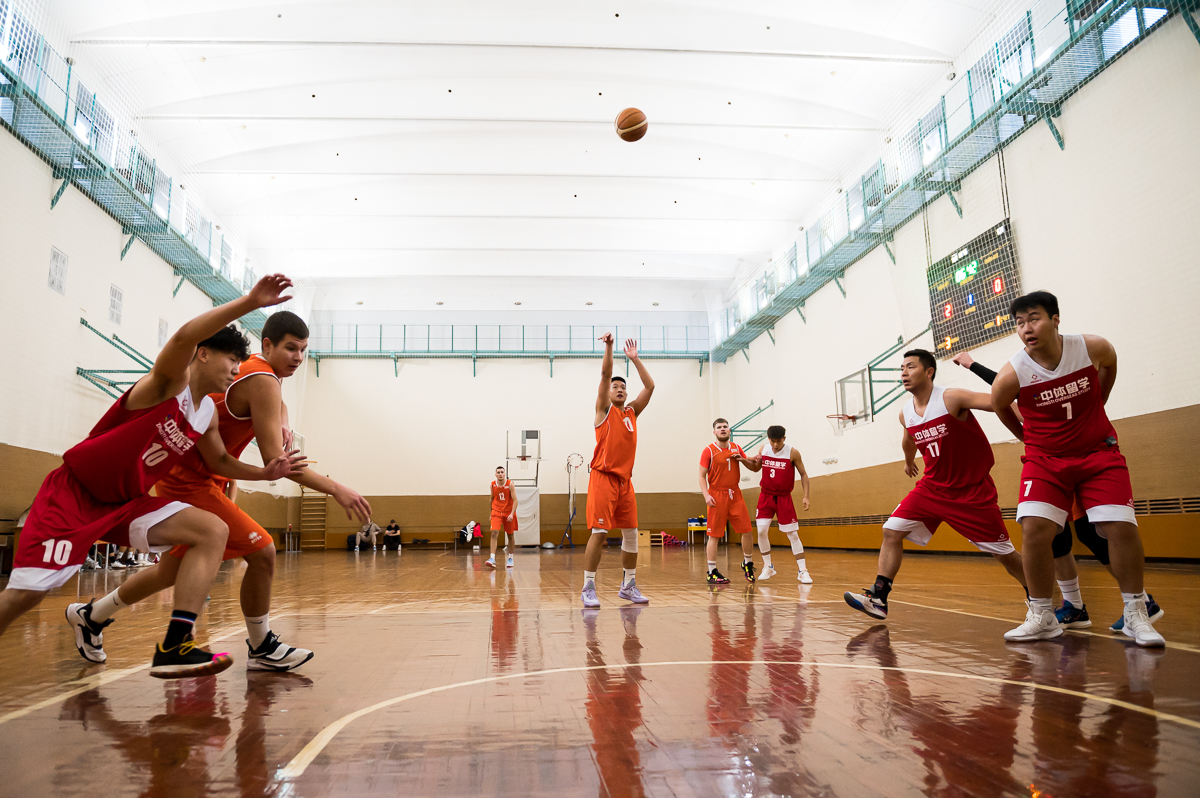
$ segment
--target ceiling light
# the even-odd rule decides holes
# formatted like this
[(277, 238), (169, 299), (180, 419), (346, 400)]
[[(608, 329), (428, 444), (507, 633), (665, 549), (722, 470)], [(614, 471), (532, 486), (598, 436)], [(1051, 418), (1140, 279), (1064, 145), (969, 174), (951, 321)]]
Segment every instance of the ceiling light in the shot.
[(520, 301), (516, 301), (512, 304), (519, 306), (523, 303)]
[(947, 74), (946, 79), (949, 81), (953, 81), (956, 77), (956, 73), (952, 71)]
[(593, 305), (593, 302), (589, 301), (585, 303), (585, 304), (589, 306)]
[(361, 301), (357, 301), (355, 304), (360, 306), (364, 304), (364, 302), (360, 300)]
[(654, 302), (653, 301), (652, 306), (659, 306), (659, 302)]
[(435, 303), (436, 305), (440, 306), (444, 304), (442, 301), (439, 301)]

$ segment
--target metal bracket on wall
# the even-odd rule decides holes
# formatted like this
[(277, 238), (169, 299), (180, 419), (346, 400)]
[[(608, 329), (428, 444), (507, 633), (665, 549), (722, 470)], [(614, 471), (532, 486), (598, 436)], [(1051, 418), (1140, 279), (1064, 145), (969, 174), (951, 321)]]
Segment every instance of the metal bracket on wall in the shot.
[(773, 345), (776, 343), (773, 334), (773, 329), (774, 328), (766, 330), (766, 331)]
[(393, 355), (394, 376), (398, 378), (398, 366), (399, 358)]
[(473, 354), (472, 357), (473, 377), (477, 377), (477, 356)]
[[(133, 243), (136, 238), (136, 234), (130, 233), (130, 237), (122, 250), (120, 258), (123, 260), (132, 246)], [(214, 298), (214, 307), (217, 303)], [(125, 231), (128, 233), (130, 231)]]
[(1065, 150), (1065, 143), (1059, 131), (1053, 122), (1050, 114), (1043, 114), (1043, 118), (1054, 138), (1061, 150)]
[(52, 199), (50, 208), (53, 210), (64, 193), (67, 187), (71, 182), (70, 178), (65, 178), (56, 193)]
[(750, 361), (748, 355), (748, 348), (743, 348), (741, 351), (746, 360), (747, 363), (751, 362)]
[(702, 377), (703, 375), (703, 369), (704, 363), (705, 361), (701, 359), (701, 360), (697, 361), (699, 362), (699, 376)]
[(845, 289), (840, 281), (839, 277), (844, 278), (844, 271), (839, 275), (833, 277), (833, 281), (841, 292), (844, 298), (846, 298), (847, 294)]
[(549, 359), (550, 373), (550, 377), (553, 378), (553, 374), (554, 356), (550, 355)]
[(186, 276), (181, 276), (179, 281), (174, 289), (172, 293), (172, 297), (175, 298), (181, 288), (183, 284), (186, 280)]
[(1185, 8), (1181, 9), (1181, 14), (1185, 20), (1189, 28), (1192, 32), (1198, 43), (1200, 43), (1200, 23), (1198, 23), (1190, 9)]
[(883, 241), (883, 245), (888, 256), (893, 264), (894, 266), (896, 263), (896, 259), (893, 252), (888, 245), (887, 241)]
[(138, 378), (148, 373), (154, 362), (115, 335), (110, 338), (89, 324), (86, 319), (81, 318), (80, 323), (87, 329), (94, 333), (134, 361), (138, 369), (87, 369), (76, 367), (77, 374), (85, 379), (114, 399), (119, 399), (126, 388), (135, 384)]
[(801, 318), (803, 323), (806, 324), (806, 318), (803, 312), (806, 302), (802, 301), (797, 305), (796, 309)]
[(961, 191), (961, 183), (959, 183), (946, 190), (946, 194), (961, 220), (963, 214), (961, 206), (954, 196), (953, 192), (957, 190)]
[(751, 447), (765, 439), (767, 430), (756, 430), (744, 429), (745, 425), (774, 405), (773, 398), (768, 405), (760, 407), (740, 420), (730, 426), (731, 433), (731, 437), (747, 437), (752, 439), (742, 448)]

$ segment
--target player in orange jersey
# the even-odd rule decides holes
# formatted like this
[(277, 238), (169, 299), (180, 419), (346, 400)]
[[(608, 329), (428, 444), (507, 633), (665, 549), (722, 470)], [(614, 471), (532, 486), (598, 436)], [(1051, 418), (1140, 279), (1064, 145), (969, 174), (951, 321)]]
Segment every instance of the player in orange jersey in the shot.
[[(186, 458), (155, 486), (157, 496), (178, 500), (211, 512), (230, 528), (223, 559), (245, 558), (247, 568), (241, 584), (240, 600), (248, 632), (248, 670), (287, 671), (298, 667), (312, 658), (314, 652), (284, 644), (270, 628), (269, 614), (276, 553), (271, 536), (226, 494), (232, 483), (214, 475), (198, 458)], [(281, 393), (281, 380), (294, 374), (303, 362), (308, 336), (308, 326), (294, 313), (279, 311), (268, 318), (262, 330), (262, 353), (242, 362), (236, 379), (223, 394), (213, 394), (222, 438), (228, 451), (236, 457), (255, 439), (261, 455), (268, 462), (283, 452), (291, 437)], [(174, 585), (185, 548), (176, 547), (156, 565), (133, 575), (107, 596), (94, 602), (69, 605), (66, 619), (75, 628), (77, 647), (86, 660), (104, 662), (103, 631), (120, 609)], [(363, 522), (369, 521), (371, 509), (365, 498), (353, 490), (308, 469), (290, 478), (301, 485), (332, 496), (348, 512)]]
[(495, 479), (491, 485), (491, 523), (490, 556), (485, 565), (496, 568), (495, 560), (500, 532), (507, 534), (506, 549), (506, 568), (514, 568), (515, 532), (519, 529), (516, 516), (517, 502), (512, 481), (507, 479), (506, 470), (502, 465), (495, 469)]
[(627, 339), (624, 349), (625, 357), (634, 364), (643, 385), (640, 394), (627, 406), (627, 387), (624, 378), (612, 375), (614, 335), (607, 333), (599, 338), (606, 345), (594, 419), (597, 444), (591, 464), (587, 497), (587, 521), (592, 531), (585, 554), (584, 586), (581, 597), (585, 607), (600, 607), (595, 588), (595, 578), (608, 530), (621, 528), (624, 577), (617, 597), (643, 605), (649, 602), (638, 590), (635, 579), (638, 542), (636, 497), (631, 481), (637, 441), (637, 419), (646, 407), (654, 390), (654, 383), (638, 355), (636, 340)]
[(748, 582), (756, 581), (753, 560), (753, 530), (740, 486), (740, 463), (753, 464), (739, 445), (731, 441), (731, 429), (727, 419), (719, 418), (713, 422), (713, 432), (717, 442), (708, 445), (702, 453), (699, 466), (699, 484), (707, 506), (707, 583), (715, 585), (728, 584), (729, 580), (718, 571), (716, 561), (718, 540), (725, 535), (727, 521), (732, 528), (733, 534), (740, 535), (743, 555), (742, 570)]

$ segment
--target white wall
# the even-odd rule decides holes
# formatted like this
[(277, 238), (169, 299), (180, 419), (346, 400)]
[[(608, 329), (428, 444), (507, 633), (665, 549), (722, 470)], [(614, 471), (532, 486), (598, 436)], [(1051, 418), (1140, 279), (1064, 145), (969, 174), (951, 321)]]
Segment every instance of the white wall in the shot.
[[(1200, 47), (1180, 18), (1137, 47), (1067, 101), (1056, 124), (1067, 143), (1062, 151), (1042, 123), (1018, 137), (1004, 152), (1010, 210), (1024, 291), (1046, 288), (1060, 297), (1063, 331), (1096, 333), (1112, 340), (1120, 356), (1120, 375), (1107, 409), (1113, 419), (1139, 415), (1200, 402), (1200, 338), (1196, 321), (1200, 289), (1200, 260), (1194, 244), (1200, 221), (1200, 156), (1195, 131), (1200, 129)], [(806, 303), (807, 326), (793, 312), (774, 329), (775, 345), (764, 335), (749, 347), (749, 364), (739, 353), (717, 368), (714, 412), (736, 418), (773, 398), (776, 403), (766, 422), (786, 425), (791, 442), (800, 446), (811, 474), (830, 473), (900, 460), (898, 403), (886, 409), (878, 421), (836, 437), (823, 416), (835, 412), (834, 381), (861, 368), (902, 336), (907, 340), (929, 324), (925, 221), (920, 215), (896, 232), (894, 266), (881, 247), (847, 270), (845, 299), (832, 283)], [(937, 261), (1005, 217), (998, 164), (994, 158), (963, 180), (961, 220), (946, 197), (928, 208), (929, 257)], [(976, 350), (974, 357), (997, 370), (1020, 346), (1015, 334)], [(940, 384), (983, 390), (986, 385), (961, 368), (943, 360), (937, 377)], [(990, 415), (982, 421), (993, 441), (1009, 439), (1007, 431)], [(932, 347), (927, 333), (913, 344)], [(838, 457), (836, 465), (822, 465), (827, 457)]]

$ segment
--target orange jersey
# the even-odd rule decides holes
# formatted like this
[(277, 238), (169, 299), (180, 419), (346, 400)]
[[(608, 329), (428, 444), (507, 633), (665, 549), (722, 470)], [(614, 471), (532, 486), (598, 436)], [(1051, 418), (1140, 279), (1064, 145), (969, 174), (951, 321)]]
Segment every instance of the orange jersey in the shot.
[(494, 480), (491, 484), (491, 516), (496, 517), (507, 517), (513, 510), (515, 501), (513, 493), (513, 484), (511, 480), (507, 480), (504, 485), (497, 485)]
[(637, 430), (636, 415), (633, 409), (628, 406), (621, 408), (611, 405), (603, 421), (595, 429), (597, 443), (591, 463), (591, 470), (612, 474), (623, 480), (630, 480), (635, 459), (637, 440)]
[[(267, 374), (279, 381), (269, 364), (260, 355), (254, 354), (240, 365), (238, 376), (224, 394), (216, 393), (210, 395), (216, 406), (220, 434), (226, 450), (235, 458), (239, 457), (246, 447), (255, 437), (253, 422), (249, 417), (241, 418), (232, 414), (227, 405), (228, 392), (232, 387), (248, 377), (258, 374)], [(229, 481), (210, 472), (199, 454), (198, 450), (194, 450), (161, 481), (174, 494), (179, 494), (213, 480), (223, 490)]]
[(710, 489), (739, 489), (740, 477), (740, 463), (733, 457), (738, 456), (746, 457), (743, 449), (736, 443), (730, 442), (729, 447), (724, 449), (715, 443), (709, 444), (702, 453), (699, 465), (708, 469), (707, 479)]

